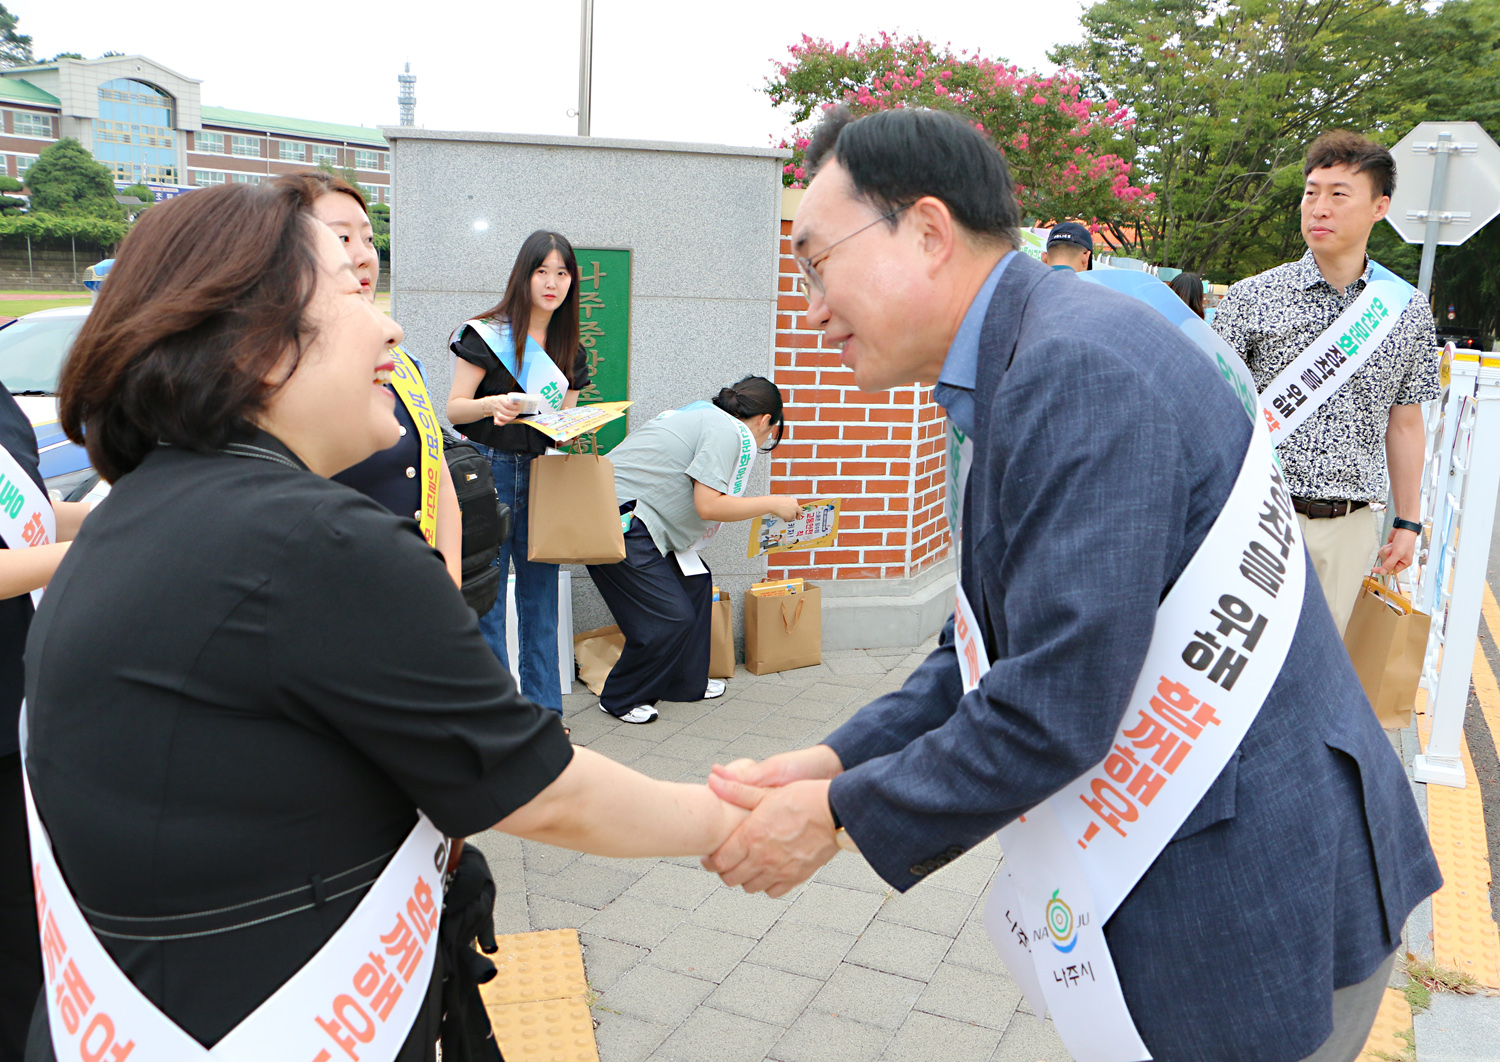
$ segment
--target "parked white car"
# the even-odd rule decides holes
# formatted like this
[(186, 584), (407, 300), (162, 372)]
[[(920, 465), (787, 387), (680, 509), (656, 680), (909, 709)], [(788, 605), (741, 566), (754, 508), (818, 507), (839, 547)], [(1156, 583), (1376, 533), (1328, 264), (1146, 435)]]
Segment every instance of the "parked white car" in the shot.
[(90, 305), (45, 310), (23, 316), (0, 327), (0, 379), (29, 418), (36, 434), (41, 463), (40, 469), (50, 496), (57, 500), (73, 501), (99, 498), (109, 489), (90, 465), (85, 449), (68, 439), (58, 423), (56, 388), (64, 359), (90, 311)]

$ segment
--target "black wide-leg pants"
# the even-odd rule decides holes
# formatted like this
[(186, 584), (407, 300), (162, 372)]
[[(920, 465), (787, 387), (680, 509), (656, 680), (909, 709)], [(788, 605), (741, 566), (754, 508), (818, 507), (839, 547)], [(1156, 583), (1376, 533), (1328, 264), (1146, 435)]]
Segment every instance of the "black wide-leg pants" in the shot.
[(626, 639), (622, 654), (606, 680), (599, 701), (609, 713), (622, 716), (638, 705), (653, 705), (659, 700), (689, 702), (703, 699), (708, 679), (711, 637), (712, 574), (684, 576), (673, 557), (661, 555), (642, 520), (636, 518), (625, 535), (626, 558), (615, 565), (588, 565), (588, 570)]

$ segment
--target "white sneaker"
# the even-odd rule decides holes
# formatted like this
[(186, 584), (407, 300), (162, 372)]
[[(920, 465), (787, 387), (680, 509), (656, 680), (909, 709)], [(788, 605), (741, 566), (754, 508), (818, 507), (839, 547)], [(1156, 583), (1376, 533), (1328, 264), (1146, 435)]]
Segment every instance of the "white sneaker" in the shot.
[(704, 699), (714, 699), (723, 695), (726, 690), (726, 683), (722, 680), (710, 678), (707, 682)]
[(622, 721), (633, 724), (645, 724), (653, 722), (658, 718), (658, 711), (651, 705), (639, 705), (623, 715), (615, 716), (611, 713), (601, 704), (600, 709)]

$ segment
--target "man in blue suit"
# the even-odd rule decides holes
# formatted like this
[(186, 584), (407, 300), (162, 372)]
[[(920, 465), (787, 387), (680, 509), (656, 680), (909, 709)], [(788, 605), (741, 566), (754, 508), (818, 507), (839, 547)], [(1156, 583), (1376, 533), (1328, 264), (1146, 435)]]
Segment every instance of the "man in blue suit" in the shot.
[[(1159, 605), (1205, 538), (1236, 480), (1254, 429), (1238, 400), (1200, 349), (1145, 304), (1017, 255), (1019, 211), (1003, 156), (977, 132), (950, 114), (899, 109), (853, 121), (839, 109), (829, 114), (807, 153), (813, 178), (791, 231), (814, 321), (866, 391), (926, 382), (974, 448), (963, 509), (960, 579), (991, 666), (966, 694), (950, 619), (935, 650), (900, 689), (868, 705), (817, 747), (715, 769), (714, 791), (754, 812), (706, 865), (731, 885), (783, 895), (844, 847), (856, 847), (889, 884), (905, 892), (1105, 759), (1141, 669)], [(1441, 881), (1402, 767), (1369, 708), (1320, 592), (1304, 593), (1286, 661), (1238, 749), (1103, 928), (1130, 1015), (1155, 1060), (1352, 1061), (1366, 1039), (1409, 911)]]

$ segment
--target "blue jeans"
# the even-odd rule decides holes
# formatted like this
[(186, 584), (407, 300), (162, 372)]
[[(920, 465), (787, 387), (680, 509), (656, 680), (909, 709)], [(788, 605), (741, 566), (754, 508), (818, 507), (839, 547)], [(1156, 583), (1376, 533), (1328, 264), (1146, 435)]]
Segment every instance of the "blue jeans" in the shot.
[(533, 455), (493, 449), (475, 442), (476, 449), (490, 461), (499, 501), (512, 509), (512, 533), (510, 539), (501, 546), (494, 565), (501, 570), (501, 591), (493, 608), (478, 620), (481, 631), (501, 664), (509, 669), (507, 646), (506, 578), (513, 561), (515, 572), (521, 692), (534, 703), (562, 714), (557, 638), (559, 566), (527, 561), (530, 471)]

